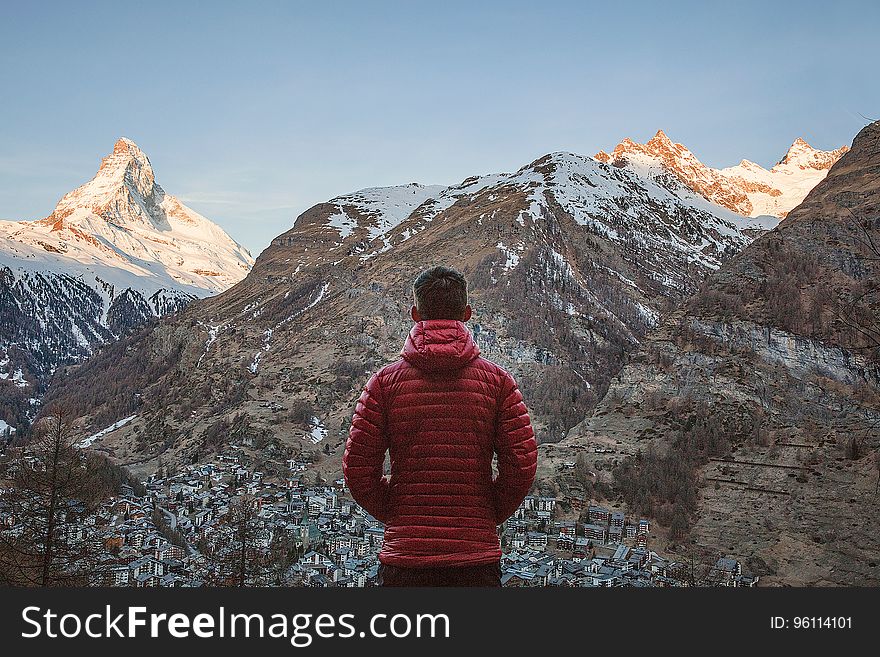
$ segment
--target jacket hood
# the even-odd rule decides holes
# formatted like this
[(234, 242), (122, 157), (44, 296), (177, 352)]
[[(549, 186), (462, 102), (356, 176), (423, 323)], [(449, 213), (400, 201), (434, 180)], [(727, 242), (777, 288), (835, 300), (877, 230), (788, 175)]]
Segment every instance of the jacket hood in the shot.
[(414, 324), (405, 342), (401, 355), (408, 363), (421, 370), (451, 370), (460, 369), (479, 356), (480, 351), (471, 334), (463, 322), (456, 320), (437, 319), (420, 321)]

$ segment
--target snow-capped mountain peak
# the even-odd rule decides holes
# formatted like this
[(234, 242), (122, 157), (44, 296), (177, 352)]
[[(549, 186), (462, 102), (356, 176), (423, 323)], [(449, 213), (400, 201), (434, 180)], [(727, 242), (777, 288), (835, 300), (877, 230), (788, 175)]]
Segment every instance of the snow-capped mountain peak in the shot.
[(772, 172), (783, 168), (811, 169), (822, 171), (826, 171), (849, 149), (845, 146), (832, 151), (823, 151), (814, 148), (799, 136), (793, 143), (781, 160), (773, 167)]
[(127, 222), (135, 221), (161, 229), (169, 229), (167, 222), (155, 226), (155, 221), (161, 217), (147, 211), (147, 206), (158, 205), (157, 195), (164, 193), (156, 184), (152, 166), (148, 158), (134, 142), (124, 137), (117, 140), (111, 154), (103, 158), (99, 169), (94, 178), (80, 187), (64, 195), (51, 215), (41, 221), (59, 229), (64, 228), (64, 221), (78, 209), (86, 209), (94, 212), (108, 221)]
[(148, 194), (155, 183), (155, 177), (151, 163), (146, 155), (135, 142), (125, 137), (120, 137), (114, 145), (113, 151), (102, 160), (96, 180), (102, 175), (109, 180), (116, 179), (117, 183), (121, 179), (130, 184), (134, 185), (136, 190), (143, 194)]
[(641, 144), (625, 137), (609, 154), (603, 150), (597, 153), (594, 159), (619, 166), (662, 166), (690, 188), (710, 201), (744, 216), (756, 217), (769, 215), (781, 218), (786, 216), (827, 173), (828, 169), (848, 150), (845, 146), (832, 151), (816, 150), (801, 138), (796, 139), (780, 162), (770, 170), (744, 158), (738, 165), (719, 170), (705, 165), (684, 145), (673, 141), (660, 129), (647, 143)]
[(610, 156), (601, 150), (594, 158), (607, 163), (612, 162), (622, 163), (628, 160), (633, 160), (644, 163), (651, 163), (655, 161), (676, 174), (685, 182), (689, 180), (703, 187), (708, 187), (716, 182), (709, 169), (686, 147), (682, 144), (673, 142), (662, 130), (658, 130), (652, 138), (644, 144), (640, 144), (629, 138), (625, 138), (615, 147)]
[(90, 276), (97, 275), (122, 289), (129, 288), (150, 294), (160, 289), (179, 289), (192, 296), (203, 296), (224, 290), (243, 278), (254, 262), (250, 254), (215, 224), (184, 205), (157, 183), (149, 158), (133, 141), (120, 137), (91, 180), (63, 196), (49, 216), (39, 221), (0, 222), (0, 264), (32, 271), (49, 269)]

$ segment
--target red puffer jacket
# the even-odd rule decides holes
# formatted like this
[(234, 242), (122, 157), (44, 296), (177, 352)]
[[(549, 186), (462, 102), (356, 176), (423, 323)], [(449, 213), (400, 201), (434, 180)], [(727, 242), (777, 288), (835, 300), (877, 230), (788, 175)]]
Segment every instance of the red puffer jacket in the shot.
[[(344, 476), (355, 500), (386, 526), (384, 545), (378, 559), (388, 565), (416, 567), (479, 565), (499, 560), (501, 553), (496, 526), (513, 514), (528, 492), (535, 477), (537, 450), (528, 412), (513, 376), (497, 365), (479, 356), (479, 349), (463, 322), (452, 320), (426, 320), (414, 324), (401, 353), (402, 359), (385, 367), (371, 377), (357, 403), (343, 459)], [(390, 481), (382, 476), (386, 450), (390, 450), (391, 468)], [(498, 455), (498, 475), (493, 481), (492, 466), (493, 453)]]

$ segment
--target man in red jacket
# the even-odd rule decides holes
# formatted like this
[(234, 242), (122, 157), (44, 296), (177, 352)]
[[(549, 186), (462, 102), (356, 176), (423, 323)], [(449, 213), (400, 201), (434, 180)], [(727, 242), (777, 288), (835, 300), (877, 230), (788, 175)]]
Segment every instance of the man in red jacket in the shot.
[[(479, 349), (464, 323), (471, 318), (466, 279), (456, 270), (439, 266), (422, 272), (414, 282), (413, 326), (401, 352), (402, 359), (379, 370), (369, 380), (357, 403), (343, 459), (344, 476), (354, 499), (386, 526), (378, 580), (385, 586), (500, 586), (500, 544), (496, 527), (513, 514), (531, 488), (536, 470), (537, 447), (527, 410), (514, 378), (499, 366), (481, 357)], [(390, 451), (390, 480), (382, 476), (385, 454)], [(497, 477), (492, 472), (493, 455), (497, 455)]]

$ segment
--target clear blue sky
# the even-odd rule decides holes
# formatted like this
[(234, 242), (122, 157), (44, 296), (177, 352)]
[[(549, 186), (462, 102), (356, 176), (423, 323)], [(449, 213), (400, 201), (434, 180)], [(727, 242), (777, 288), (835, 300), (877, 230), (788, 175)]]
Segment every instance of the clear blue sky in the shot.
[(879, 117), (880, 3), (874, 2), (520, 2), (252, 2), (28, 3), (3, 0), (0, 36), (0, 218), (31, 219), (46, 216), (62, 194), (89, 179), (118, 136), (133, 138), (150, 156), (162, 187), (221, 225), (256, 254), (312, 204), (358, 188), (411, 182), (454, 184), (472, 174), (514, 170), (549, 151), (566, 150), (590, 155), (628, 136), (642, 141), (661, 128), (712, 166), (731, 165), (746, 157), (769, 167), (798, 135), (821, 149), (848, 143), (868, 117)]

